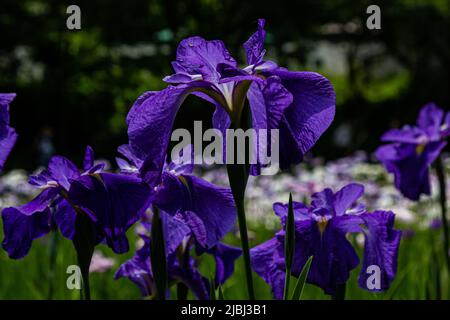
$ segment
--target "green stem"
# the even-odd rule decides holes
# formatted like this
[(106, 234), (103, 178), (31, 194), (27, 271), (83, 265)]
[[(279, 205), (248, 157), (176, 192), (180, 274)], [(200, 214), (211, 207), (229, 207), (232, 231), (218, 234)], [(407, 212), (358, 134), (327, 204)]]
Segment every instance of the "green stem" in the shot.
[(244, 201), (245, 191), (249, 173), (248, 165), (242, 164), (229, 164), (227, 168), (230, 185), (233, 195), (237, 211), (238, 221), (242, 248), (245, 267), (245, 272), (248, 292), (249, 300), (254, 300), (255, 299), (251, 266), (249, 248)]
[(75, 230), (76, 230), (73, 242), (76, 251), (78, 262), (81, 272), (83, 283), (83, 294), (86, 301), (91, 299), (90, 291), (89, 274), (89, 269), (91, 261), (95, 246), (95, 226), (92, 220), (88, 217), (86, 213), (76, 208), (77, 215), (75, 225)]
[(52, 300), (53, 299), (55, 284), (55, 270), (57, 254), (58, 240), (58, 232), (55, 228), (51, 234), (51, 236), (49, 246), (49, 268), (48, 283), (49, 287), (48, 292), (48, 300)]
[(152, 270), (155, 280), (156, 286), (156, 298), (159, 300), (166, 300), (166, 293), (168, 285), (167, 268), (167, 264), (165, 250), (165, 244), (163, 232), (163, 223), (160, 214), (159, 210), (155, 205), (153, 208), (153, 214), (151, 230), (150, 253), (151, 262)]
[(289, 298), (289, 289), (291, 274), (291, 270), (287, 268), (286, 267), (285, 282), (283, 298), (284, 300), (288, 300)]
[(450, 268), (449, 245), (449, 229), (447, 217), (447, 211), (446, 188), (446, 180), (442, 158), (441, 159), (440, 155), (436, 161), (436, 171), (438, 179), (439, 185), (439, 200), (441, 208), (441, 215), (443, 230), (444, 239), (443, 246), (444, 252), (444, 256), (448, 273), (450, 274)]
[(332, 297), (333, 300), (340, 301), (345, 300), (346, 290), (346, 285), (345, 283), (343, 284), (338, 284), (336, 290), (335, 294)]

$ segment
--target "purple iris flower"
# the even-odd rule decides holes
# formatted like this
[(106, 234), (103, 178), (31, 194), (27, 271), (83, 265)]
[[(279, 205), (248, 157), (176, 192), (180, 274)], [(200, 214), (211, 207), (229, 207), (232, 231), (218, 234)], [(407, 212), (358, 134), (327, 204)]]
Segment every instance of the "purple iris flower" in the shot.
[[(195, 238), (192, 229), (184, 222), (182, 216), (172, 216), (160, 210), (162, 220), (166, 247), (167, 266), (169, 279), (169, 285), (178, 282), (184, 283), (193, 293), (198, 299), (203, 300), (209, 299), (210, 293), (210, 286), (208, 280), (200, 274), (196, 262), (193, 257), (189, 254)], [(144, 244), (131, 259), (122, 264), (116, 273), (115, 279), (126, 277), (136, 284), (144, 297), (151, 296), (156, 292), (156, 288), (152, 272), (150, 258), (150, 239), (147, 234), (141, 234)], [(241, 249), (219, 243), (212, 248), (206, 251), (215, 258), (216, 266), (215, 286), (221, 285), (232, 275), (234, 268), (234, 262), (242, 254)], [(143, 223), (147, 231), (151, 231), (148, 223)], [(198, 253), (204, 253), (197, 250)]]
[[(358, 282), (361, 287), (367, 290), (376, 291), (386, 290), (394, 278), (396, 273), (398, 251), (401, 233), (393, 228), (394, 220), (394, 213), (387, 211), (366, 212), (364, 205), (353, 205), (364, 194), (364, 186), (357, 184), (349, 184), (334, 194), (329, 188), (312, 196), (311, 206), (298, 202), (293, 202), (295, 227), (295, 251), (292, 270), (292, 275), (298, 276), (309, 257), (313, 256), (312, 264), (306, 282), (319, 286), (327, 294), (334, 294), (338, 285), (346, 283), (352, 270), (359, 264), (359, 259), (352, 245), (346, 238), (347, 233), (363, 233), (365, 237), (364, 257)], [(255, 272), (271, 285), (274, 296), (278, 299), (282, 299), (285, 276), (284, 245), (285, 233), (283, 229), (276, 234), (274, 238), (252, 249), (251, 254), (252, 265)], [(369, 266), (378, 266), (380, 271), (379, 287), (367, 287), (368, 278), (371, 274), (367, 272)], [(274, 212), (281, 218), (284, 227), (288, 210), (288, 204), (274, 203)]]
[(87, 147), (81, 172), (74, 163), (62, 156), (55, 156), (50, 159), (48, 167), (39, 174), (29, 178), (29, 183), (42, 191), (30, 202), (21, 206), (5, 208), (2, 212), (4, 235), (2, 246), (11, 258), (18, 259), (24, 257), (31, 247), (33, 240), (49, 233), (54, 226), (58, 227), (63, 236), (72, 240), (75, 234), (75, 223), (76, 217), (82, 210), (94, 222), (96, 229), (96, 243), (104, 241), (117, 253), (128, 251), (128, 242), (125, 235), (126, 230), (139, 219), (142, 212), (147, 208), (150, 193), (148, 187), (141, 180), (131, 176), (102, 172), (104, 163), (94, 164), (94, 154), (92, 148)]
[(15, 143), (17, 139), (17, 134), (14, 128), (9, 127), (10, 122), (9, 117), (9, 105), (14, 98), (15, 98), (16, 94), (12, 93), (4, 94), (6, 93), (0, 93), (0, 170), (2, 170), (5, 162)]
[(421, 194), (430, 195), (429, 168), (432, 163), (437, 159), (443, 149), (447, 145), (444, 139), (450, 135), (450, 113), (444, 114), (444, 111), (431, 102), (422, 108), (418, 117), (416, 126), (406, 126), (401, 129), (392, 129), (386, 132), (381, 138), (382, 141), (391, 143), (379, 147), (376, 152), (376, 156), (383, 164), (387, 171), (394, 174), (396, 188), (400, 190), (404, 196), (412, 200), (418, 200)]
[[(157, 183), (150, 184), (151, 190), (151, 204), (156, 206), (172, 216), (177, 215), (186, 223), (193, 232), (198, 243), (206, 249), (210, 249), (216, 246), (217, 244), (234, 225), (236, 220), (236, 209), (230, 189), (217, 186), (191, 174), (193, 169), (193, 164), (186, 164), (176, 165), (173, 163), (163, 165), (163, 171)], [(128, 145), (119, 146), (119, 151), (126, 159), (117, 158), (117, 162), (123, 173), (127, 173), (137, 177), (142, 170), (145, 162), (136, 156)]]
[[(213, 116), (213, 126), (223, 133), (229, 126), (241, 128), (241, 115), (247, 98), (252, 116), (252, 128), (257, 129), (279, 129), (280, 151), (280, 165), (282, 169), (300, 162), (304, 153), (310, 149), (332, 122), (335, 112), (335, 93), (329, 81), (321, 75), (311, 72), (292, 72), (277, 66), (274, 62), (264, 59), (265, 53), (263, 47), (265, 39), (264, 20), (258, 20), (258, 30), (244, 44), (247, 60), (247, 67), (239, 68), (237, 63), (227, 50), (223, 42), (219, 40), (208, 41), (198, 36), (188, 38), (180, 42), (176, 55), (176, 59), (172, 64), (175, 73), (163, 79), (171, 85), (160, 91), (149, 91), (139, 97), (127, 116), (129, 143), (132, 150), (144, 162), (141, 173), (146, 180), (162, 170), (174, 121), (179, 108), (188, 95), (192, 94), (215, 105), (215, 112)], [(252, 174), (259, 174), (260, 166), (252, 166)]]

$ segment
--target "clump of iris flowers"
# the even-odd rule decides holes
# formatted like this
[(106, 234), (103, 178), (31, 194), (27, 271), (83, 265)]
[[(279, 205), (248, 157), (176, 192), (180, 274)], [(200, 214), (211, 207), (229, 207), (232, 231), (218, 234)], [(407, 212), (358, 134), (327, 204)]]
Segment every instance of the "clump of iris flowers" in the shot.
[(10, 127), (9, 106), (17, 94), (12, 93), (0, 93), (0, 170), (2, 170), (7, 158), (11, 151), (17, 139), (17, 134), (14, 128)]
[(42, 191), (30, 202), (20, 206), (4, 208), (2, 213), (4, 236), (2, 247), (8, 254), (10, 258), (19, 259), (25, 256), (30, 250), (33, 240), (43, 236), (48, 233), (54, 228), (58, 228), (63, 236), (73, 241), (76, 250), (85, 287), (85, 297), (90, 298), (89, 292), (88, 271), (95, 245), (104, 242), (116, 253), (123, 253), (128, 251), (129, 247), (125, 232), (137, 221), (148, 206), (149, 192), (149, 187), (139, 179), (132, 176), (104, 172), (104, 163), (94, 164), (94, 154), (92, 148), (87, 146), (83, 163), (83, 169), (79, 170), (75, 164), (65, 157), (59, 156), (53, 156), (50, 160), (47, 168), (40, 173), (29, 178), (29, 183)]
[(441, 220), (443, 228), (443, 245), (444, 255), (448, 272), (450, 272), (450, 258), (449, 254), (450, 242), (450, 233), (448, 225), (447, 212), (446, 185), (446, 178), (440, 154), (447, 144), (446, 140), (450, 134), (450, 112), (445, 113), (444, 111), (433, 103), (428, 103), (421, 110), (418, 116), (416, 126), (406, 126), (401, 129), (392, 129), (388, 131), (381, 137), (382, 141), (392, 143), (378, 147), (376, 152), (376, 156), (382, 163), (387, 171), (394, 174), (395, 184), (396, 188), (407, 198), (417, 201), (422, 194), (427, 195), (431, 194), (429, 167), (434, 163), (439, 184), (439, 201), (441, 209)]
[[(149, 91), (139, 97), (127, 116), (128, 133), (130, 150), (142, 161), (140, 173), (143, 179), (152, 186), (161, 176), (176, 114), (186, 97), (192, 94), (212, 104), (216, 108), (212, 119), (213, 127), (224, 133), (227, 128), (265, 130), (278, 129), (280, 145), (279, 156), (280, 168), (284, 169), (301, 161), (304, 155), (316, 142), (333, 121), (335, 113), (335, 93), (329, 80), (319, 74), (312, 72), (293, 72), (279, 66), (274, 62), (266, 59), (264, 45), (266, 34), (264, 27), (265, 21), (261, 18), (258, 22), (258, 29), (244, 44), (247, 61), (245, 66), (240, 68), (221, 40), (209, 41), (197, 36), (188, 38), (180, 42), (177, 50), (176, 59), (172, 64), (175, 74), (163, 78), (170, 86), (160, 91)], [(256, 164), (226, 164), (230, 185), (237, 210), (245, 267), (249, 298), (254, 300), (244, 202), (245, 192), (249, 174), (258, 175), (264, 165), (259, 158)], [(254, 141), (255, 145), (259, 143), (259, 136)]]
[[(326, 294), (336, 296), (346, 283), (352, 270), (359, 265), (359, 258), (352, 244), (345, 236), (349, 233), (361, 233), (365, 236), (364, 257), (358, 282), (361, 288), (371, 291), (382, 291), (387, 289), (395, 277), (401, 232), (394, 229), (394, 223), (395, 215), (389, 211), (366, 212), (365, 205), (354, 203), (364, 194), (364, 186), (357, 184), (350, 184), (335, 193), (330, 189), (326, 189), (313, 195), (310, 205), (300, 202), (293, 202), (294, 225), (295, 233), (294, 251), (292, 267), (292, 275), (298, 277), (310, 256), (312, 256), (312, 263), (307, 278), (307, 282), (322, 288)], [(283, 296), (285, 276), (285, 259), (284, 254), (285, 228), (276, 234), (274, 238), (255, 247), (251, 251), (252, 268), (271, 286), (275, 298), (280, 300)], [(273, 207), (276, 214), (280, 217), (282, 225), (286, 228), (286, 221), (288, 213), (288, 204), (275, 203)], [(372, 283), (371, 274), (367, 269), (371, 266), (377, 266), (380, 270), (378, 282)]]
[[(196, 231), (188, 226), (181, 215), (172, 216), (162, 211), (160, 213), (163, 223), (163, 227), (165, 238), (165, 250), (167, 262), (168, 287), (177, 284), (177, 300), (183, 300), (187, 298), (187, 289), (191, 290), (195, 297), (201, 300), (208, 300), (214, 292), (214, 288), (221, 286), (232, 274), (234, 270), (234, 262), (243, 252), (239, 249), (222, 243), (218, 243), (213, 247), (207, 250), (196, 241), (194, 235)], [(126, 277), (136, 284), (144, 297), (152, 299), (156, 296), (157, 288), (155, 278), (152, 270), (150, 236), (151, 224), (147, 222), (142, 223), (144, 232), (139, 234), (143, 241), (143, 246), (137, 250), (134, 256), (129, 260), (122, 264), (116, 273), (115, 279)], [(215, 258), (216, 268), (214, 283), (210, 283), (208, 279), (201, 275), (198, 269), (198, 262), (191, 256), (191, 251), (195, 251), (198, 255), (205, 253), (212, 255)], [(167, 290), (166, 297), (170, 298), (170, 290)]]

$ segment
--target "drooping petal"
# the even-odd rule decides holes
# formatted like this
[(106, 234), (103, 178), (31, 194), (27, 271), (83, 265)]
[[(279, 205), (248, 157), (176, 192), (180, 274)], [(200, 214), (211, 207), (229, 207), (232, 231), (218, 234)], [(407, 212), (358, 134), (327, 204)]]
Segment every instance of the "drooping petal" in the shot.
[(341, 230), (335, 226), (334, 218), (329, 220), (323, 231), (321, 231), (316, 221), (311, 220), (307, 221), (296, 221), (296, 240), (294, 261), (292, 273), (295, 277), (299, 275), (309, 256), (314, 256), (308, 277), (307, 282), (318, 286), (323, 289), (326, 294), (334, 294), (338, 285), (346, 283), (350, 275), (350, 271), (354, 269), (359, 263), (359, 259), (355, 251)]
[(270, 285), (275, 299), (282, 299), (283, 295), (285, 274), (285, 262), (283, 252), (283, 243), (278, 241), (279, 240), (275, 237), (255, 247), (250, 250), (252, 268), (258, 275), (264, 279), (264, 281)]
[(11, 259), (19, 259), (23, 257), (27, 254), (31, 247), (33, 240), (42, 236), (50, 232), (51, 226), (51, 219), (50, 210), (48, 207), (58, 192), (58, 188), (49, 188), (40, 193), (39, 195), (27, 204), (17, 207), (11, 207), (3, 209), (2, 213), (4, 236), (2, 244), (3, 249), (7, 252)]
[[(383, 291), (388, 289), (396, 274), (398, 253), (401, 236), (401, 232), (393, 228), (395, 216), (392, 212), (386, 211), (374, 211), (376, 212), (362, 214), (361, 217), (364, 221), (366, 228), (364, 231), (365, 241), (364, 258), (358, 282), (361, 288), (372, 291)], [(377, 288), (377, 281), (372, 282), (372, 286), (368, 286), (368, 282), (371, 282), (370, 276), (373, 274), (373, 270), (367, 269), (371, 266), (375, 266), (379, 268), (380, 272), (379, 286)]]
[(390, 144), (379, 147), (376, 152), (376, 156), (383, 164), (387, 171), (394, 174), (396, 188), (400, 190), (404, 196), (412, 200), (418, 200), (421, 194), (430, 195), (429, 167), (439, 155), (441, 151), (446, 145), (445, 141), (440, 141), (428, 143), (421, 151), (418, 146), (410, 144)]
[[(260, 158), (259, 155), (265, 155), (270, 156), (271, 144), (271, 129), (278, 129), (280, 126), (280, 122), (286, 109), (290, 106), (293, 100), (292, 94), (282, 85), (279, 77), (273, 76), (267, 79), (264, 83), (253, 82), (250, 87), (247, 94), (252, 115), (252, 125), (253, 129), (257, 130), (257, 145), (256, 150), (258, 150), (258, 166), (252, 166), (252, 174), (256, 175), (260, 173), (260, 169), (261, 163), (267, 162)], [(266, 135), (266, 139), (263, 139), (259, 130), (263, 130)]]
[(214, 256), (216, 264), (215, 281), (215, 285), (216, 289), (219, 285), (223, 285), (228, 278), (233, 274), (235, 261), (237, 259), (242, 255), (242, 250), (239, 248), (227, 245), (222, 243), (218, 243), (214, 248), (207, 251)]
[(129, 227), (137, 221), (148, 207), (150, 198), (150, 189), (140, 179), (133, 176), (107, 173), (101, 173), (94, 175), (86, 175), (81, 177), (73, 182), (69, 191), (69, 196), (75, 205), (79, 206), (89, 214), (93, 216), (99, 230), (104, 233), (107, 243), (116, 253), (123, 253), (128, 251), (129, 247), (127, 238), (125, 234)]
[(166, 245), (166, 255), (169, 255), (175, 252), (178, 247), (183, 241), (190, 233), (189, 227), (177, 217), (173, 217), (161, 210), (160, 213), (163, 223), (164, 240)]
[(264, 29), (265, 21), (264, 19), (258, 19), (258, 30), (245, 42), (243, 46), (245, 50), (247, 59), (247, 65), (253, 65), (257, 64), (261, 62), (264, 56), (265, 51), (264, 48), (264, 44), (266, 33)]
[(192, 257), (189, 257), (189, 262), (187, 267), (183, 267), (179, 265), (178, 261), (175, 261), (169, 269), (169, 273), (170, 277), (178, 280), (185, 284), (199, 300), (209, 300), (209, 292), (210, 292), (208, 280), (200, 274), (199, 270), (198, 270)]
[(181, 104), (189, 93), (202, 86), (210, 86), (200, 81), (196, 81), (188, 84), (176, 86), (170, 86), (161, 91), (146, 93), (139, 98), (127, 116), (129, 144), (133, 157), (139, 159), (140, 164), (139, 168), (142, 176), (150, 186), (155, 186), (160, 182), (161, 176), (161, 172), (164, 166), (167, 151), (170, 140), (173, 125), (176, 115)]
[(180, 42), (177, 49), (176, 61), (172, 64), (177, 73), (186, 73), (192, 75), (202, 75), (203, 80), (214, 82), (218, 82), (220, 76), (216, 70), (218, 65), (221, 63), (225, 63), (233, 66), (237, 65), (235, 60), (231, 56), (225, 47), (224, 43), (219, 40), (208, 41), (200, 37), (190, 37)]
[(58, 227), (62, 235), (67, 238), (72, 240), (75, 234), (75, 229), (76, 215), (77, 215), (73, 207), (63, 198), (59, 198), (57, 202), (56, 199), (54, 204), (55, 208), (55, 211), (53, 216), (56, 224)]
[(277, 76), (281, 78), (281, 84), (293, 95), (293, 103), (285, 110), (280, 129), (280, 160), (282, 169), (299, 162), (307, 151), (316, 143), (319, 138), (330, 125), (334, 118), (335, 112), (335, 93), (331, 84), (328, 79), (316, 73), (310, 72), (291, 72), (282, 68), (277, 68), (266, 73)]
[(114, 277), (115, 281), (120, 278), (125, 277), (137, 285), (143, 297), (150, 296), (155, 289), (154, 279), (153, 278), (149, 256), (150, 255), (148, 242), (142, 247), (143, 248), (138, 249), (136, 253), (132, 258), (121, 265), (117, 271)]
[(230, 189), (217, 186), (194, 176), (188, 175), (184, 175), (177, 177), (165, 173), (161, 189), (155, 197), (154, 202), (159, 207), (170, 214), (174, 215), (180, 212), (193, 212), (203, 223), (207, 232), (205, 243), (206, 247), (210, 248), (217, 244), (234, 225), (236, 218), (236, 211), (233, 198)]

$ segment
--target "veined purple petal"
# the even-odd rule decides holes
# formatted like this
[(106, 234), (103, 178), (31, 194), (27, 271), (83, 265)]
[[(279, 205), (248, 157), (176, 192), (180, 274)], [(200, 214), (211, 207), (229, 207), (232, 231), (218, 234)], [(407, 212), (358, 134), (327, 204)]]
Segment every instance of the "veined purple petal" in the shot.
[(429, 195), (431, 193), (429, 179), (429, 167), (439, 155), (442, 150), (446, 145), (446, 141), (437, 141), (426, 144), (421, 151), (418, 146), (411, 144), (390, 144), (379, 147), (376, 152), (376, 156), (383, 164), (387, 171), (394, 174), (395, 182), (395, 186), (401, 191), (403, 195), (412, 200), (418, 200), (421, 194)]
[(173, 215), (183, 211), (186, 215), (190, 212), (195, 213), (196, 217), (201, 220), (207, 233), (205, 243), (206, 247), (210, 248), (217, 244), (234, 225), (236, 218), (236, 211), (233, 198), (230, 189), (219, 187), (206, 181), (191, 175), (184, 175), (177, 177), (165, 173), (163, 181), (162, 187), (154, 197), (154, 203), (163, 210)]
[(285, 268), (285, 262), (283, 252), (283, 243), (278, 241), (276, 237), (255, 247), (250, 250), (252, 268), (258, 275), (264, 279), (264, 281), (270, 285), (275, 299), (282, 299), (284, 290)]
[(228, 278), (233, 274), (235, 261), (237, 259), (242, 255), (242, 250), (239, 248), (227, 245), (222, 243), (218, 243), (214, 248), (208, 251), (208, 252), (214, 256), (216, 264), (215, 283), (216, 289), (219, 285), (223, 285)]
[(180, 42), (177, 51), (176, 61), (173, 64), (176, 73), (184, 73), (192, 75), (202, 75), (203, 80), (209, 81), (217, 83), (220, 76), (216, 70), (218, 65), (221, 63), (225, 63), (233, 66), (237, 65), (235, 60), (230, 55), (222, 41), (218, 40), (208, 41), (200, 37), (190, 37)]
[(160, 182), (161, 176), (161, 172), (164, 166), (167, 150), (171, 135), (173, 124), (178, 110), (181, 104), (190, 92), (201, 86), (211, 86), (200, 81), (196, 81), (189, 84), (176, 86), (170, 86), (163, 90), (158, 92), (147, 93), (137, 101), (127, 116), (129, 143), (131, 149), (134, 157), (138, 158), (142, 163), (139, 168), (142, 176), (150, 186), (155, 186)]
[(190, 233), (190, 231), (187, 225), (179, 219), (168, 214), (163, 211), (159, 211), (163, 222), (164, 239), (166, 246), (166, 255), (169, 255), (175, 252), (178, 247), (183, 241)]
[(69, 191), (69, 195), (74, 204), (79, 206), (91, 214), (95, 216), (96, 224), (99, 230), (103, 232), (108, 245), (117, 253), (123, 253), (129, 250), (128, 241), (125, 234), (129, 227), (137, 221), (148, 207), (150, 198), (150, 190), (140, 179), (133, 176), (107, 173), (101, 173), (94, 175), (88, 175), (82, 176), (73, 182)]
[(55, 201), (54, 205), (55, 207), (55, 211), (53, 216), (54, 220), (60, 231), (63, 236), (71, 240), (72, 240), (75, 234), (76, 213), (72, 206), (62, 197)]
[(246, 52), (247, 62), (248, 65), (253, 65), (257, 64), (261, 62), (264, 56), (265, 50), (263, 49), (266, 35), (266, 33), (264, 29), (265, 21), (264, 19), (258, 19), (258, 30), (245, 42), (243, 46)]
[(13, 93), (6, 94), (0, 93), (0, 170), (2, 170), (5, 162), (13, 147), (14, 146), (18, 136), (14, 128), (9, 127), (10, 120), (9, 117), (9, 105), (15, 97), (17, 95)]
[(427, 103), (421, 110), (418, 117), (417, 122), (419, 128), (426, 132), (430, 139), (435, 141), (441, 138), (440, 132), (442, 123), (444, 119), (444, 111), (438, 107), (433, 103)]
[(381, 140), (385, 142), (398, 142), (405, 143), (420, 144), (428, 141), (428, 139), (425, 132), (419, 128), (413, 127), (406, 127), (402, 129), (392, 129), (383, 134)]
[(336, 215), (339, 216), (345, 214), (346, 210), (351, 208), (351, 207), (357, 200), (363, 196), (364, 192), (364, 186), (360, 184), (355, 183), (351, 183), (343, 187), (342, 189), (335, 193), (334, 198), (334, 206)]
[(48, 207), (58, 193), (58, 188), (49, 188), (40, 193), (39, 195), (27, 204), (17, 207), (11, 207), (3, 209), (2, 213), (4, 236), (2, 244), (3, 249), (7, 252), (10, 258), (19, 259), (23, 257), (27, 254), (31, 247), (33, 240), (42, 236), (50, 232), (51, 226), (51, 215)]
[(84, 157), (83, 162), (83, 168), (85, 172), (94, 166), (94, 160), (95, 156), (92, 147), (88, 146), (86, 148)]
[[(372, 291), (383, 291), (388, 289), (396, 274), (398, 250), (401, 237), (401, 232), (393, 228), (395, 216), (392, 212), (386, 211), (374, 211), (376, 212), (362, 214), (361, 217), (364, 221), (367, 229), (364, 231), (365, 239), (364, 259), (358, 282), (361, 288)], [(375, 266), (379, 268), (381, 272), (380, 287), (375, 286), (372, 288), (367, 286), (368, 277), (372, 274), (368, 268), (370, 266)]]
[(80, 176), (80, 172), (76, 165), (68, 159), (62, 156), (57, 156), (52, 157), (49, 162), (48, 167), (48, 172), (52, 179), (54, 180), (62, 187), (67, 191), (69, 190), (70, 186), (70, 181), (79, 177)]
[(266, 72), (271, 75), (275, 75), (281, 78), (281, 84), (293, 95), (293, 103), (285, 110), (280, 129), (280, 166), (282, 169), (286, 168), (290, 165), (300, 162), (303, 156), (316, 142), (319, 138), (330, 125), (334, 118), (335, 112), (335, 94), (332, 86), (328, 79), (316, 73), (310, 72), (291, 72), (283, 68), (280, 68)]

